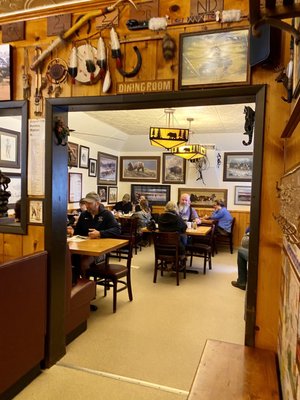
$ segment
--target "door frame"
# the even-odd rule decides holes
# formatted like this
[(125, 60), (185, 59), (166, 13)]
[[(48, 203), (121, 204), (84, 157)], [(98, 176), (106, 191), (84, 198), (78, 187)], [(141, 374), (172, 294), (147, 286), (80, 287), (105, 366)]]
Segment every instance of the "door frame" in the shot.
[(46, 166), (45, 187), (45, 249), (49, 254), (48, 277), (48, 326), (46, 338), (46, 356), (45, 365), (49, 367), (59, 360), (65, 353), (65, 323), (64, 319), (65, 295), (65, 256), (66, 234), (65, 227), (62, 221), (66, 221), (68, 172), (67, 163), (67, 146), (57, 145), (54, 130), (54, 122), (56, 117), (62, 118), (67, 125), (68, 121), (68, 112), (82, 111), (120, 110), (218, 105), (256, 102), (255, 129), (253, 151), (253, 171), (250, 216), (251, 231), (257, 233), (249, 238), (248, 287), (246, 299), (245, 320), (245, 344), (249, 346), (255, 346), (255, 330), (258, 263), (260, 221), (260, 205), (262, 174), (264, 133), (264, 120), (266, 89), (266, 85), (252, 85), (250, 86), (195, 90), (189, 90), (174, 92), (128, 95), (81, 97), (46, 99), (46, 147), (45, 162)]

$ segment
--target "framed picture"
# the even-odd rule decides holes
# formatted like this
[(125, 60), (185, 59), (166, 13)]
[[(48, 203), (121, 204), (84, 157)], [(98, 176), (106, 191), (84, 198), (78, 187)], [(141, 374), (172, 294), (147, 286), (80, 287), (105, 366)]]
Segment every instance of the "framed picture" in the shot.
[[(299, 45), (296, 44), (294, 39), (293, 58), (293, 97), (296, 98), (298, 97), (300, 90), (300, 52)], [(294, 28), (300, 32), (300, 17), (295, 17), (293, 22)]]
[(16, 202), (21, 199), (21, 174), (5, 173), (6, 176), (10, 178), (10, 184), (9, 182), (8, 187), (9, 188), (5, 189), (11, 193), (11, 195), (8, 200), (8, 207), (9, 209), (14, 208)]
[(20, 168), (20, 132), (10, 130), (2, 128), (0, 128), (0, 167), (15, 168)]
[(240, 85), (249, 83), (248, 43), (249, 29), (229, 29), (231, 30), (203, 31), (195, 33), (180, 34), (180, 47), (179, 52), (180, 56), (179, 75), (179, 88), (204, 87)]
[(129, 157), (125, 156), (120, 156), (120, 181), (133, 181), (142, 182), (146, 181), (151, 182), (160, 182), (160, 156), (147, 156), (143, 157), (133, 156)]
[(235, 191), (234, 204), (237, 205), (250, 205), (251, 203), (251, 186), (235, 186)]
[(115, 204), (117, 202), (118, 196), (118, 188), (116, 187), (108, 187), (108, 204)]
[(0, 47), (0, 101), (8, 101), (12, 99), (12, 50), (10, 44), (2, 44)]
[(79, 145), (76, 143), (68, 142), (68, 166), (71, 167), (78, 167), (78, 153)]
[(182, 194), (187, 193), (190, 195), (191, 203), (192, 207), (212, 208), (216, 200), (223, 201), (226, 207), (227, 205), (227, 189), (214, 189), (192, 188), (179, 188), (178, 191), (178, 202)]
[(81, 146), (80, 144), (80, 152), (79, 163), (79, 167), (84, 168), (89, 168), (89, 148), (84, 146)]
[(169, 153), (163, 153), (162, 179), (162, 183), (185, 184), (186, 174), (186, 160), (180, 157), (173, 155)]
[(78, 202), (79, 202), (82, 197), (82, 173), (69, 173), (69, 200), (68, 198), (69, 203)]
[(107, 186), (97, 186), (97, 190), (100, 197), (100, 201), (103, 202), (107, 202)]
[(38, 200), (39, 199), (35, 199), (33, 200), (29, 200), (29, 223), (34, 224), (43, 224), (43, 219), (44, 221), (43, 214), (43, 201), (42, 199)]
[(95, 177), (97, 176), (97, 160), (95, 159), (89, 158), (89, 167), (88, 176)]
[(252, 180), (253, 160), (253, 152), (241, 152), (243, 153), (235, 152), (224, 152), (224, 159), (223, 180), (226, 181), (244, 181), (244, 182)]
[(100, 152), (98, 152), (98, 184), (103, 185), (107, 184), (116, 185), (117, 183), (118, 162), (118, 158), (119, 157), (108, 154)]
[(165, 205), (170, 199), (170, 185), (139, 185), (131, 184), (131, 201), (134, 203), (138, 203), (141, 196), (145, 196), (151, 205)]

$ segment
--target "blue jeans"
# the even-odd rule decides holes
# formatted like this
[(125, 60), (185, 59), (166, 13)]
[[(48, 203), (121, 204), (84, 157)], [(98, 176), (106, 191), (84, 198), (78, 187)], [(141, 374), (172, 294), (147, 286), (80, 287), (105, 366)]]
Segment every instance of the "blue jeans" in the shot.
[(246, 284), (247, 282), (247, 274), (248, 254), (248, 249), (241, 247), (238, 250), (237, 260), (238, 270), (238, 280), (237, 278), (238, 283), (242, 284)]

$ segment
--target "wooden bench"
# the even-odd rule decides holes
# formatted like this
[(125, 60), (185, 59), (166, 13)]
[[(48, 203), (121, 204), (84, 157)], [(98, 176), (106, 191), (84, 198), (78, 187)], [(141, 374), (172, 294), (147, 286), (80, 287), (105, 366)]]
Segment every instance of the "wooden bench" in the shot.
[(265, 400), (275, 400), (280, 399), (280, 395), (279, 382), (277, 374), (276, 357), (272, 351), (264, 350), (251, 347), (214, 340), (207, 340), (202, 356), (193, 381), (188, 400), (210, 400), (214, 399), (231, 400), (244, 400), (248, 399)]

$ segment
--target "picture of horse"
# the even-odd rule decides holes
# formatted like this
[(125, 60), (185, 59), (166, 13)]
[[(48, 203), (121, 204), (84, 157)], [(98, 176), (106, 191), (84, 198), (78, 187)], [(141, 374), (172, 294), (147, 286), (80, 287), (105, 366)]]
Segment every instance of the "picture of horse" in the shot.
[(134, 156), (130, 157), (124, 157), (120, 156), (120, 181), (138, 181), (159, 182), (160, 178), (160, 157), (136, 157)]

